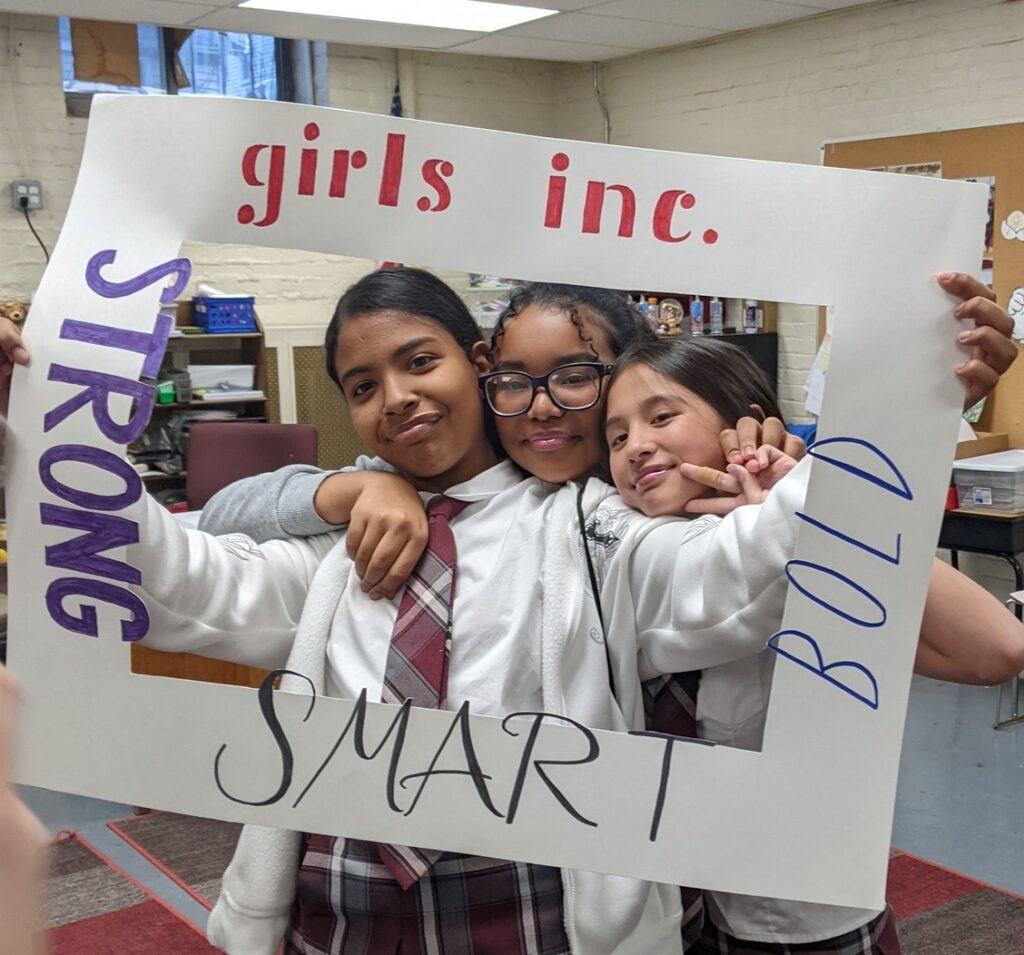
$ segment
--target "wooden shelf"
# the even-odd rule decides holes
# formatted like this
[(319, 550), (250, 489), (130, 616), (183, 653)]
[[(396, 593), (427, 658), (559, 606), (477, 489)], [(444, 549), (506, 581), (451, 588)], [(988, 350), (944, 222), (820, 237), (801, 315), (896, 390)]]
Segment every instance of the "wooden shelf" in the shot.
[(157, 471), (153, 471), (140, 473), (140, 477), (145, 481), (152, 481), (167, 480), (183, 478), (187, 477), (187, 469), (176, 473), (168, 473)]
[(154, 405), (154, 411), (165, 409), (198, 408), (229, 404), (266, 403), (268, 399), (265, 396), (261, 398), (224, 398), (201, 400), (196, 400), (186, 403), (175, 402), (162, 404), (158, 403)]
[(188, 334), (169, 338), (167, 344), (170, 346), (179, 343), (185, 343), (218, 341), (225, 341), (235, 339), (248, 339), (263, 338), (262, 332), (241, 332), (239, 333), (214, 333)]

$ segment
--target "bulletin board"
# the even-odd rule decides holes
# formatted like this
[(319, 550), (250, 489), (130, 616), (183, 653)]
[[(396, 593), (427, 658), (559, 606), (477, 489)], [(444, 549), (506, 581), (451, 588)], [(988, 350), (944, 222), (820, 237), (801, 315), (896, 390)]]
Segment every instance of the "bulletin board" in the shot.
[[(992, 240), (993, 285), (999, 304), (1009, 309), (1011, 300), (1019, 299), (1018, 308), (1024, 305), (1024, 284), (1024, 180), (1024, 121), (1006, 124), (852, 141), (824, 142), (822, 162), (825, 166), (853, 169), (878, 169), (941, 164), (941, 179), (995, 178), (995, 189)], [(983, 415), (976, 426), (980, 430), (1008, 433), (1011, 447), (1024, 447), (1024, 361), (1018, 359), (987, 400)], [(819, 341), (824, 333), (824, 314), (819, 319)]]

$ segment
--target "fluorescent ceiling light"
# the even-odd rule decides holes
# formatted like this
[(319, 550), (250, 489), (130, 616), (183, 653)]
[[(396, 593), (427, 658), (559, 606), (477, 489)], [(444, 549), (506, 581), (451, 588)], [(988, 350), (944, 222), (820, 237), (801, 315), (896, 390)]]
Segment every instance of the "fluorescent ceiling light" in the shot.
[(555, 14), (561, 11), (487, 2), (480, 0), (246, 0), (238, 5), (243, 8), (301, 14), (341, 19), (349, 19), (482, 32), (493, 32)]

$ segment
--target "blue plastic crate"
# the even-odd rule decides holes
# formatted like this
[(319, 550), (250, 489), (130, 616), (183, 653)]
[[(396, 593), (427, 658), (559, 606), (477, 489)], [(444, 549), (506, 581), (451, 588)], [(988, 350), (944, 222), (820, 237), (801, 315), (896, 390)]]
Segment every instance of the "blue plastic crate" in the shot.
[(210, 334), (255, 332), (259, 331), (256, 321), (254, 307), (254, 296), (239, 296), (237, 297), (196, 297), (192, 298), (194, 318), (196, 324)]

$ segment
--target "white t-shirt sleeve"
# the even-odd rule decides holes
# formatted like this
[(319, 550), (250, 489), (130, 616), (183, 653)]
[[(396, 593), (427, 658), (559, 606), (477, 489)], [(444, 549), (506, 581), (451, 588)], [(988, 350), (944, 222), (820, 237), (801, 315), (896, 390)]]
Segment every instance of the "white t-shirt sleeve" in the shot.
[(231, 534), (219, 537), (181, 527), (173, 516), (146, 495), (145, 506), (140, 509), (140, 544), (130, 548), (128, 556), (143, 576), (140, 590), (150, 617), (150, 628), (142, 643), (154, 649), (189, 652), (264, 668), (283, 666), (292, 645), (309, 588), (320, 561), (343, 535), (329, 534), (303, 540), (271, 541), (259, 546), (245, 534)]
[(762, 650), (781, 622), (787, 589), (785, 567), (793, 552), (799, 521), (794, 514), (804, 501), (811, 460), (807, 459), (781, 481), (762, 504), (739, 507), (725, 518), (703, 517), (690, 521), (659, 522), (640, 534), (627, 556), (626, 572), (634, 604), (642, 678), (723, 664)]

